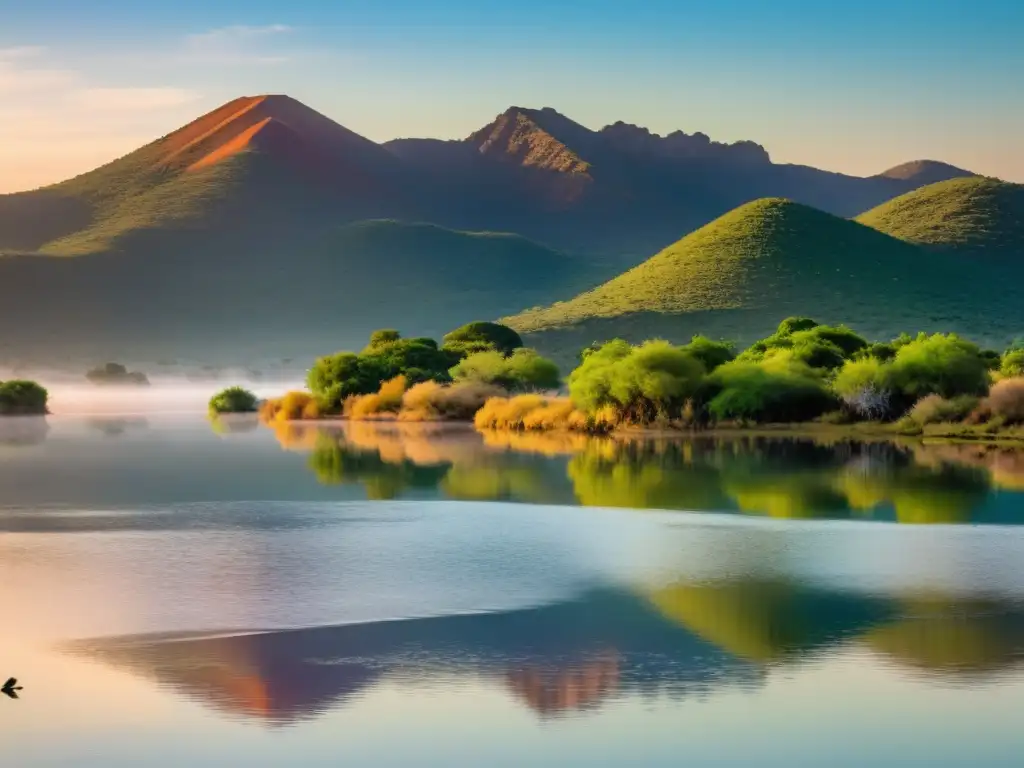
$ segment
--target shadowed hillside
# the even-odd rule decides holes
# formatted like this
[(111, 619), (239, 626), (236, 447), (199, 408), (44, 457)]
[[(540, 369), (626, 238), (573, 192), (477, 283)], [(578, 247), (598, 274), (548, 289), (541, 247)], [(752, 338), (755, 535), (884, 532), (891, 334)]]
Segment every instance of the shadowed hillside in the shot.
[(194, 358), (243, 362), (249, 357), (313, 356), (341, 348), (360, 348), (372, 329), (395, 326), (408, 335), (440, 335), (468, 321), (515, 310), (524, 303), (547, 300), (579, 288), (571, 258), (515, 235), (458, 232), (430, 225), (371, 220), (344, 226), (305, 240), (301, 248), (280, 242), (281, 260), (256, 258), (257, 251), (223, 238), (211, 252), (192, 249), (182, 237), (180, 247), (149, 241), (145, 259), (134, 253), (103, 253), (80, 258), (10, 257), (0, 259), (0, 313), (6, 325), (18, 322), (19, 331), (0, 342), (0, 358), (41, 362), (64, 360)]

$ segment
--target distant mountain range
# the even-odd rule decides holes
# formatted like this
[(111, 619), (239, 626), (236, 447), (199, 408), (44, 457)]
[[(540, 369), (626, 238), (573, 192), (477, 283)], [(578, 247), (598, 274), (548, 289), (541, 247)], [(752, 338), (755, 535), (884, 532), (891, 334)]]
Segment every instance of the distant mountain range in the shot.
[(464, 140), (402, 139), (377, 145), (287, 96), (242, 97), (103, 167), (64, 182), (0, 200), (0, 280), (0, 323), (19, 328), (0, 348), (3, 357), (156, 358), (198, 351), (217, 357), (254, 348), (289, 356), (362, 343), (369, 328), (394, 325), (411, 334), (438, 333), (467, 320), (503, 315), (564, 298), (601, 283), (657, 250), (735, 208), (763, 197), (784, 198), (842, 217), (852, 217), (929, 183), (973, 175), (944, 163), (916, 160), (867, 179), (772, 162), (767, 150), (753, 142), (719, 143), (702, 134), (672, 133), (663, 137), (621, 122), (593, 131), (550, 109), (510, 108)]

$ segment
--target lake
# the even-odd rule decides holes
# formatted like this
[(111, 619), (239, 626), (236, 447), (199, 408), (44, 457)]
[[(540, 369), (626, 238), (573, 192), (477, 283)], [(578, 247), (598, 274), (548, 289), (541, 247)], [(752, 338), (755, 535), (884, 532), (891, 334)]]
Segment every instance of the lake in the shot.
[(985, 447), (742, 437), (587, 438), (567, 435), (480, 435), (465, 427), (420, 425), (262, 426), (241, 418), (212, 424), (196, 415), (106, 416), (0, 420), (0, 678), (19, 677), (18, 699), (0, 696), (0, 763), (15, 766), (525, 766), (1019, 766), (1024, 672), (1024, 451)]

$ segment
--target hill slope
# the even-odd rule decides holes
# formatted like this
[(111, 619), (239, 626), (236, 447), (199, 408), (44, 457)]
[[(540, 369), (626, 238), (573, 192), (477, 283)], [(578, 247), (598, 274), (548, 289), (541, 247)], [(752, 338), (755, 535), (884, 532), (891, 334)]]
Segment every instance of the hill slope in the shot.
[(893, 199), (857, 217), (857, 221), (902, 240), (932, 247), (970, 251), (1003, 252), (1024, 259), (1024, 186), (984, 177), (954, 179), (930, 185)]
[(252, 252), (225, 240), (222, 247), (196, 251), (183, 246), (146, 248), (146, 258), (115, 252), (78, 258), (0, 257), (0, 325), (16, 330), (0, 340), (0, 363), (60, 360), (89, 364), (109, 359), (145, 362), (173, 358), (240, 363), (256, 359), (313, 356), (337, 349), (361, 347), (372, 329), (392, 326), (409, 335), (439, 335), (470, 320), (481, 319), (579, 290), (572, 258), (515, 235), (459, 232), (424, 224), (372, 221), (345, 225), (307, 239), (279, 259), (254, 258)]
[(522, 313), (505, 320), (523, 333), (570, 329), (575, 340), (621, 336), (637, 340), (657, 335), (681, 341), (698, 332), (745, 341), (766, 334), (787, 314), (809, 314), (822, 321), (846, 322), (869, 334), (882, 336), (921, 328), (962, 329), (991, 335), (996, 329), (984, 316), (1000, 305), (1005, 311), (998, 322), (1024, 328), (1024, 307), (1013, 309), (1012, 297), (1004, 296), (998, 306), (993, 295), (976, 302), (963, 289), (963, 270), (957, 260), (928, 252), (857, 223), (782, 199), (763, 199), (741, 206), (672, 245), (632, 270), (571, 300)]

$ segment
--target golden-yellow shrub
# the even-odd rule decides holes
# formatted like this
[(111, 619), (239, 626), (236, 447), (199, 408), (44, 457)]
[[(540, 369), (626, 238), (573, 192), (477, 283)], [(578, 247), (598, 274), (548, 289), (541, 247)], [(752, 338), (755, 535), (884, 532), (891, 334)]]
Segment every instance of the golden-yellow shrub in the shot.
[(483, 405), (491, 398), (502, 394), (503, 390), (493, 385), (470, 381), (445, 386), (431, 380), (412, 386), (403, 396), (399, 419), (403, 421), (472, 420)]
[(259, 415), (262, 420), (266, 422), (276, 421), (281, 422), (319, 419), (323, 415), (318, 402), (314, 396), (308, 393), (300, 391), (292, 391), (279, 398), (267, 398), (260, 407)]
[(597, 420), (576, 409), (569, 398), (548, 398), (538, 395), (521, 395), (513, 397), (491, 397), (477, 413), (474, 423), (477, 428), (483, 430), (527, 430), (531, 431), (564, 430), (592, 431)]
[(353, 396), (346, 399), (344, 413), (347, 417), (355, 420), (372, 418), (384, 415), (395, 415), (401, 408), (407, 382), (404, 376), (400, 375), (382, 383), (377, 393), (360, 396)]

